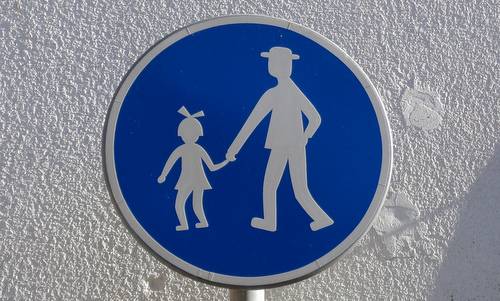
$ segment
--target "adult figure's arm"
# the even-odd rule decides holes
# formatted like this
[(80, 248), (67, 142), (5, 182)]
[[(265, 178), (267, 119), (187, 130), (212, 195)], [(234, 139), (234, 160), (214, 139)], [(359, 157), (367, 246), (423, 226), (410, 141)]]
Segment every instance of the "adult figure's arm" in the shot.
[(226, 154), (226, 158), (231, 161), (235, 160), (235, 157), (254, 130), (257, 126), (272, 109), (271, 104), (271, 100), (269, 96), (269, 90), (261, 97), (249, 116), (228, 150)]
[(304, 136), (308, 139), (312, 137), (315, 133), (319, 127), (321, 123), (321, 117), (319, 113), (310, 101), (302, 92), (297, 86), (298, 96), (301, 110), (308, 120), (307, 126), (304, 132)]

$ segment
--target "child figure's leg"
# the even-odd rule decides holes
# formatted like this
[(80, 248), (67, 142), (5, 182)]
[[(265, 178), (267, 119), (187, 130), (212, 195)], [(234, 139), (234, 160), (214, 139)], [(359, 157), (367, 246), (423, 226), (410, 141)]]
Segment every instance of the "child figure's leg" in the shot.
[(177, 216), (179, 221), (179, 225), (177, 226), (176, 227), (176, 231), (181, 231), (188, 230), (189, 227), (188, 227), (185, 209), (186, 200), (191, 193), (191, 191), (187, 191), (179, 190), (177, 193), (175, 204), (175, 208)]
[(198, 189), (193, 191), (193, 208), (196, 215), (200, 223), (196, 223), (196, 228), (203, 228), (208, 227), (208, 222), (205, 215), (203, 207), (203, 191), (202, 189)]

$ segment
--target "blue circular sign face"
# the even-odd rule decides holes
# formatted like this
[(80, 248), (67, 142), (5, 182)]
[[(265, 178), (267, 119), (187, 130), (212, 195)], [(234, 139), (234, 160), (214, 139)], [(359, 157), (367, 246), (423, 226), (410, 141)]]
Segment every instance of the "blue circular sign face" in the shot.
[(194, 277), (214, 284), (247, 287), (276, 286), (305, 278), (325, 267), (345, 251), (367, 231), (382, 203), (390, 177), (391, 145), (388, 123), (380, 99), (366, 76), (348, 56), (332, 43), (312, 31), (286, 21), (256, 16), (240, 16), (216, 19), (196, 24), (175, 33), (154, 46), (136, 63), (119, 88), (109, 115), (106, 142), (106, 163), (108, 179), (119, 208), (134, 232), (156, 253), (172, 265)]

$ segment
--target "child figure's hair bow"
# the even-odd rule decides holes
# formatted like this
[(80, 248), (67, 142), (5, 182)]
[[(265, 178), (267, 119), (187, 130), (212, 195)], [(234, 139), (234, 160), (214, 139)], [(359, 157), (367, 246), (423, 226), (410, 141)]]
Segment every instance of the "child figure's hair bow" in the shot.
[(205, 116), (203, 111), (200, 111), (194, 114), (190, 114), (186, 108), (184, 107), (186, 106), (183, 106), (177, 111), (181, 114), (187, 118), (196, 118)]

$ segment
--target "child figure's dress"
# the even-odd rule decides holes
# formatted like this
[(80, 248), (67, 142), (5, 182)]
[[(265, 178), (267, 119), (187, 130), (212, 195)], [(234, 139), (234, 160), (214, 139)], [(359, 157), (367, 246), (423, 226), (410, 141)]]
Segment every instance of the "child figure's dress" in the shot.
[(184, 144), (178, 147), (174, 152), (178, 152), (181, 158), (181, 164), (182, 168), (180, 176), (175, 188), (177, 190), (187, 191), (204, 190), (212, 189), (212, 188), (206, 176), (203, 166), (203, 158), (206, 162), (210, 160), (208, 155), (204, 149), (198, 144), (194, 143), (195, 144)]

